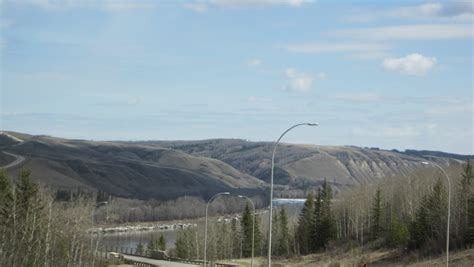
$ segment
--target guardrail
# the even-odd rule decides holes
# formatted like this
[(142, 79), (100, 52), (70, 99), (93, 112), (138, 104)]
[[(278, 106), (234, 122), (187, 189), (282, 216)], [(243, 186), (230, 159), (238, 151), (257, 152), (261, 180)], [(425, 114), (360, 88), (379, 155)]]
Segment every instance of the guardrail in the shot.
[[(158, 258), (152, 257), (154, 251), (137, 251), (137, 249), (125, 247), (106, 247), (105, 249), (106, 253), (111, 252), (115, 252), (127, 255), (144, 257), (152, 259), (166, 260), (167, 261), (178, 262), (204, 266), (204, 260), (192, 260), (179, 258), (169, 257), (163, 254), (162, 257)], [(206, 266), (219, 267), (237, 267), (241, 265), (235, 264), (231, 264), (208, 261)], [(139, 265), (137, 266), (152, 267), (159, 265), (152, 265), (148, 263), (142, 263), (143, 265)]]
[(152, 264), (139, 261), (135, 260), (125, 259), (123, 260), (125, 264), (131, 264), (136, 266), (145, 267), (159, 267), (159, 265)]

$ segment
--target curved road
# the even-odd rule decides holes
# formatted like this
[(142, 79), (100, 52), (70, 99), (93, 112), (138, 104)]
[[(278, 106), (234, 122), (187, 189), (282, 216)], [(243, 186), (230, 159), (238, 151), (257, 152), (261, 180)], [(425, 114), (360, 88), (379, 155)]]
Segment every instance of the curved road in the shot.
[(4, 166), (0, 166), (0, 168), (7, 169), (13, 167), (22, 163), (25, 159), (25, 157), (18, 155), (3, 151), (4, 154), (15, 157), (15, 160), (12, 162)]
[(160, 260), (156, 260), (143, 257), (133, 256), (123, 254), (124, 258), (127, 259), (144, 263), (147, 263), (157, 265), (161, 267), (192, 267), (201, 266), (199, 265), (190, 264), (184, 263), (176, 262)]

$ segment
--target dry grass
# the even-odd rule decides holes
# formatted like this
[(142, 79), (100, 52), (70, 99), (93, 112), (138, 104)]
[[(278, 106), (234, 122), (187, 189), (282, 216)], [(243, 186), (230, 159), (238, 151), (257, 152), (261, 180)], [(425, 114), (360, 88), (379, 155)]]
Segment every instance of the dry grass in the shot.
[[(428, 267), (445, 266), (445, 255), (432, 258), (417, 258), (411, 255), (406, 255), (402, 256), (398, 250), (388, 250), (366, 251), (355, 250), (351, 252), (339, 253), (321, 253), (289, 259), (284, 259), (272, 258), (272, 266), (277, 267), (314, 267), (318, 266), (323, 267), (355, 267), (362, 266), (366, 263), (370, 266), (407, 266), (416, 267), (414, 266)], [(457, 252), (450, 253), (450, 265), (458, 267), (470, 267), (474, 266), (474, 249), (470, 249)], [(228, 263), (240, 264), (242, 266), (250, 266), (250, 259), (240, 259), (225, 261)], [(266, 258), (259, 257), (254, 260), (254, 266), (265, 266)]]

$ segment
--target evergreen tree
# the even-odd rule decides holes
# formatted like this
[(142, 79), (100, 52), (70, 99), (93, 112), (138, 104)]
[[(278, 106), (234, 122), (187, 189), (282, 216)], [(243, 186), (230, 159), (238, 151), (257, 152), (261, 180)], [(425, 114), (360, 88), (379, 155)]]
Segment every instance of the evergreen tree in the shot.
[(186, 240), (184, 231), (180, 231), (177, 236), (175, 243), (175, 252), (177, 257), (183, 259), (187, 259), (188, 257), (188, 247), (186, 243)]
[(155, 241), (152, 239), (150, 239), (147, 245), (147, 250), (153, 250), (157, 249), (155, 247)]
[(465, 238), (465, 241), (468, 246), (471, 247), (474, 245), (474, 196), (471, 196), (469, 200), (468, 201), (468, 215), (467, 213), (468, 220)]
[(17, 186), (16, 192), (17, 203), (19, 211), (19, 219), (26, 219), (27, 214), (34, 212), (36, 208), (40, 208), (40, 203), (37, 202), (38, 198), (38, 186), (34, 183), (32, 181), (30, 176), (31, 172), (24, 169), (20, 174), (20, 180)]
[(2, 168), (0, 171), (0, 225), (4, 227), (11, 227), (10, 222), (12, 222), (13, 210), (14, 200), (13, 189), (9, 179), (7, 176), (5, 171)]
[(288, 224), (288, 217), (286, 213), (286, 211), (284, 207), (282, 207), (280, 211), (279, 218), (279, 230), (280, 230), (278, 242), (279, 247), (278, 252), (279, 255), (289, 256), (290, 252), (290, 246), (289, 241), (290, 243), (290, 238)]
[(247, 204), (246, 203), (245, 209), (242, 215), (241, 225), (242, 239), (242, 256), (245, 257), (249, 257), (251, 256), (252, 248), (252, 237), (253, 221), (253, 217), (250, 211), (249, 205)]
[(391, 247), (404, 247), (408, 244), (409, 238), (409, 231), (407, 226), (405, 222), (400, 220), (395, 216), (394, 215), (387, 230), (387, 245)]
[(162, 232), (161, 234), (158, 241), (157, 248), (157, 249), (162, 251), (166, 251), (166, 241), (164, 236)]
[(464, 239), (464, 243), (468, 244), (472, 243), (472, 237), (469, 237), (469, 229), (474, 226), (474, 221), (469, 217), (469, 213), (472, 208), (472, 204), (470, 200), (472, 198), (474, 198), (473, 182), (474, 180), (474, 172), (470, 161), (468, 161), (465, 167), (462, 175), (461, 184), (461, 189), (459, 194), (460, 224), (460, 228), (463, 233), (462, 239)]
[(323, 247), (323, 243), (321, 238), (321, 229), (323, 217), (323, 210), (322, 201), (323, 203), (322, 197), (321, 188), (318, 188), (318, 192), (316, 196), (314, 213), (314, 222), (315, 220), (314, 226), (311, 230), (310, 233), (312, 242), (311, 243), (311, 251), (314, 252)]
[(297, 231), (297, 241), (299, 249), (299, 253), (303, 255), (310, 253), (312, 245), (313, 240), (311, 238), (311, 232), (315, 225), (315, 217), (314, 208), (315, 210), (314, 201), (314, 197), (312, 193), (308, 193), (307, 197), (299, 217)]
[(144, 251), (144, 246), (142, 242), (140, 240), (139, 243), (137, 245), (136, 250), (136, 254), (141, 255), (143, 255)]
[(255, 219), (255, 232), (254, 243), (255, 253), (254, 251), (255, 256), (258, 256), (263, 255), (262, 248), (262, 234), (260, 230), (260, 220), (259, 216), (256, 216)]
[(428, 214), (427, 218), (429, 223), (429, 239), (433, 244), (430, 243), (430, 249), (439, 252), (444, 248), (445, 241), (446, 236), (447, 206), (447, 194), (444, 189), (442, 181), (438, 179), (433, 188), (433, 192), (429, 196), (427, 204)]
[[(17, 233), (16, 237), (17, 239), (17, 251), (33, 251), (42, 245), (38, 242), (32, 242), (30, 237), (38, 237), (41, 233), (41, 219), (44, 218), (42, 211), (43, 211), (43, 204), (39, 192), (38, 184), (33, 183), (30, 176), (31, 172), (23, 169), (20, 174), (20, 179), (16, 186), (15, 195), (15, 200), (17, 211), (16, 224), (15, 229)], [(22, 262), (27, 266), (32, 266), (36, 260), (34, 256), (26, 253), (26, 257), (23, 257)]]
[(433, 252), (442, 250), (444, 246), (446, 227), (446, 216), (447, 202), (446, 193), (443, 188), (442, 182), (438, 179), (433, 188), (432, 192), (423, 198), (422, 202), (416, 213), (415, 218), (410, 225), (410, 235), (409, 248), (414, 249), (427, 249)]
[(314, 211), (315, 217), (315, 221), (314, 232), (312, 236), (313, 252), (321, 248), (326, 248), (329, 241), (334, 238), (335, 234), (335, 224), (332, 212), (331, 213), (332, 188), (326, 179), (323, 183), (322, 189), (319, 189)]
[(424, 244), (427, 238), (429, 225), (427, 217), (428, 217), (427, 204), (428, 201), (426, 196), (424, 196), (420, 206), (417, 210), (414, 219), (410, 222), (409, 231), (410, 235), (409, 244), (409, 249), (417, 249), (421, 248)]
[(374, 197), (372, 205), (371, 230), (371, 234), (373, 239), (377, 239), (381, 234), (383, 230), (381, 223), (382, 221), (382, 199), (381, 192), (380, 188), (378, 188)]
[(272, 221), (272, 239), (276, 241), (272, 242), (272, 255), (280, 255), (279, 247), (279, 243), (278, 242), (280, 239), (280, 224), (279, 219), (278, 212), (275, 211), (273, 214)]

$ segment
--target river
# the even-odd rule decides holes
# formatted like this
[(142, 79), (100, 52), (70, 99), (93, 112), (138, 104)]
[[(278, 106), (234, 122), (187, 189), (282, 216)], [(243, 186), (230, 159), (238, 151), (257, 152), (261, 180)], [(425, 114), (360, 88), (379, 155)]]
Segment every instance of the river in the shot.
[[(99, 237), (99, 243), (101, 247), (105, 248), (105, 246), (112, 247), (120, 247), (132, 249), (135, 249), (140, 242), (146, 247), (150, 239), (158, 240), (162, 232), (165, 238), (167, 249), (174, 248), (177, 235), (180, 230), (176, 229), (174, 230), (165, 230), (143, 231), (138, 231), (118, 233), (108, 234), (101, 234)], [(274, 205), (275, 207), (283, 205), (288, 206), (303, 206), (305, 199), (274, 199)], [(192, 220), (191, 223), (197, 223), (198, 231), (204, 231), (204, 218), (199, 218), (201, 219)], [(299, 212), (299, 208), (295, 210), (287, 208), (288, 216), (296, 216)], [(266, 222), (264, 217), (262, 223)], [(260, 214), (265, 213), (261, 211)], [(224, 217), (231, 217), (230, 215)]]

